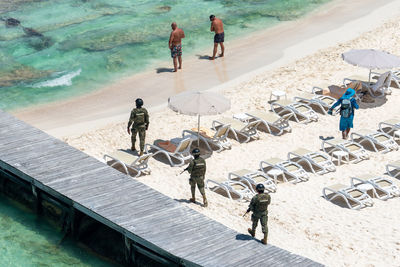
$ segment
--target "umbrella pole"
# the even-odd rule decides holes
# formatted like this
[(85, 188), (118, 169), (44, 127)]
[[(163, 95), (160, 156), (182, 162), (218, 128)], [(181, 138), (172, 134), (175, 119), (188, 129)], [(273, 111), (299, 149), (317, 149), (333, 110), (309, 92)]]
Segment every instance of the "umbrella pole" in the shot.
[(199, 138), (200, 124), (200, 115), (198, 115), (198, 131), (197, 135), (198, 139), (198, 146), (199, 148), (199, 143), (200, 139)]
[(371, 74), (371, 70), (370, 68), (369, 75), (368, 85), (370, 85)]

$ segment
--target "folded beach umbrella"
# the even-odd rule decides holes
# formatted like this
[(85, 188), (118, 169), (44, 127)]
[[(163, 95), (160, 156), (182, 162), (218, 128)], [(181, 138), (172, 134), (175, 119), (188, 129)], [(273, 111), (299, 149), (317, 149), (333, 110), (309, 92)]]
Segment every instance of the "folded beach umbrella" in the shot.
[(179, 113), (194, 116), (198, 115), (198, 146), (199, 144), (200, 118), (200, 116), (209, 115), (214, 115), (222, 113), (231, 108), (230, 100), (219, 94), (213, 92), (203, 91), (195, 91), (193, 92), (184, 92), (177, 95), (173, 96), (168, 99), (168, 106), (173, 110)]
[(372, 49), (353, 49), (349, 51), (342, 54), (343, 60), (350, 64), (370, 69), (369, 79), (370, 81), (371, 71), (373, 69), (391, 69), (400, 66), (400, 58), (394, 55), (384, 51)]

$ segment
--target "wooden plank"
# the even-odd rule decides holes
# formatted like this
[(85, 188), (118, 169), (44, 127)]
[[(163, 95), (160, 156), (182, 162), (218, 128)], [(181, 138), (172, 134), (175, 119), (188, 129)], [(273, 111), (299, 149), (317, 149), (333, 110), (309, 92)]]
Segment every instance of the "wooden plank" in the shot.
[[(79, 200), (79, 201), (88, 205), (89, 205), (94, 208), (99, 207), (106, 205), (109, 200), (108, 198), (113, 198), (118, 200), (119, 201), (120, 197), (127, 198), (128, 196), (124, 194), (123, 194), (118, 189), (115, 191), (119, 193), (118, 197), (115, 197), (116, 194), (109, 196), (107, 196), (107, 198), (103, 198), (99, 199), (96, 195), (90, 195), (82, 196)], [(130, 190), (129, 189), (131, 195), (129, 195), (129, 198), (133, 199), (138, 200), (138, 196), (134, 195), (137, 193), (141, 193), (143, 194), (148, 191), (144, 191), (140, 190), (143, 189), (137, 186), (139, 185), (130, 182), (129, 186)], [(121, 187), (122, 191), (123, 187)]]
[(94, 164), (82, 164), (82, 158), (68, 158), (61, 161), (66, 165), (57, 165), (49, 167), (44, 170), (42, 170), (35, 175), (41, 182), (49, 186), (58, 181), (61, 182), (67, 180), (72, 179), (79, 176), (84, 176), (90, 172), (98, 172), (104, 170), (108, 166), (102, 166), (96, 163)]
[(25, 129), (27, 130), (23, 130), (24, 134), (25, 135), (11, 135), (2, 133), (1, 136), (0, 143), (3, 149), (11, 149), (16, 148), (20, 146), (29, 145), (46, 140), (52, 140), (52, 138), (48, 137), (44, 137), (42, 133), (39, 130), (35, 129), (33, 130), (29, 129)]
[[(81, 194), (93, 194), (95, 193), (87, 190), (92, 190), (99, 187), (103, 187), (106, 189), (103, 189), (107, 191), (117, 187), (117, 186), (121, 186), (120, 180), (109, 179), (112, 177), (104, 176), (99, 176), (99, 174), (94, 172), (84, 176), (85, 177), (77, 177), (66, 181), (54, 183), (51, 187), (70, 196), (75, 196)], [(97, 183), (98, 180), (101, 180), (102, 182)], [(104, 187), (106, 187), (110, 188), (108, 190)]]
[(12, 130), (17, 129), (21, 130), (25, 128), (29, 128), (36, 129), (27, 125), (23, 122), (12, 118), (1, 118), (0, 121), (0, 130)]
[[(129, 207), (134, 206), (135, 209), (140, 206), (136, 195), (139, 191), (142, 198), (146, 198), (147, 196), (151, 196), (152, 192), (149, 191), (142, 188), (142, 190), (138, 191), (137, 184), (129, 183), (127, 186), (116, 190), (114, 190), (113, 194), (109, 194), (101, 198), (100, 202), (95, 198), (91, 198), (87, 200), (81, 202), (91, 206), (92, 208), (102, 212), (102, 214), (105, 214), (111, 210), (118, 210), (120, 207), (129, 205)], [(118, 194), (119, 198), (115, 198), (116, 194)], [(134, 194), (131, 192), (135, 192)]]
[[(223, 261), (225, 266), (234, 266), (236, 262), (244, 259), (248, 259), (255, 256), (253, 255), (249, 255), (244, 252), (249, 251), (243, 248), (247, 245), (242, 243), (234, 242), (225, 242), (217, 244), (211, 243), (207, 243), (210, 245), (204, 249), (200, 248), (202, 247), (197, 248), (198, 253), (191, 259), (201, 263), (205, 265), (213, 265), (216, 263)], [(208, 256), (212, 254), (212, 257)], [(251, 266), (250, 264), (246, 266)]]
[(158, 200), (153, 197), (151, 198), (147, 197), (155, 194), (150, 191), (142, 197), (145, 198), (136, 202), (132, 202), (119, 209), (108, 209), (104, 211), (99, 209), (99, 213), (105, 217), (109, 217), (118, 215), (129, 214), (132, 216), (132, 219), (136, 217), (140, 218), (144, 220), (147, 216), (151, 216), (155, 214), (161, 210), (163, 210), (162, 205), (155, 205), (156, 203), (160, 204), (159, 200)]
[(11, 163), (11, 164), (17, 162), (25, 161), (23, 165), (25, 168), (29, 169), (32, 176), (36, 177), (37, 173), (39, 173), (38, 169), (47, 169), (47, 168), (59, 165), (62, 160), (70, 157), (69, 153), (62, 148), (55, 146), (47, 146), (45, 151), (41, 151), (38, 149), (33, 148), (33, 151), (26, 151), (26, 153), (22, 152), (19, 158), (15, 157), (12, 159), (7, 158), (7, 161)]
[(61, 151), (63, 148), (58, 146), (54, 144), (54, 140), (47, 139), (40, 142), (39, 145), (32, 145), (22, 146), (22, 145), (18, 148), (7, 150), (10, 148), (5, 148), (7, 152), (2, 152), (6, 154), (1, 156), (3, 161), (12, 163), (14, 161), (18, 159), (25, 161), (25, 163), (29, 163), (33, 159), (38, 158), (45, 155), (48, 155), (57, 151)]
[[(69, 180), (77, 179), (81, 178), (82, 179), (88, 179), (87, 176), (92, 173), (99, 175), (99, 173), (106, 170), (108, 166), (102, 166), (97, 164), (93, 165), (89, 165), (81, 164), (81, 160), (78, 158), (63, 161), (71, 168), (64, 168), (60, 172), (58, 167), (53, 168), (39, 174), (38, 175), (41, 181), (51, 187), (56, 186), (61, 183), (61, 184), (68, 183)], [(77, 166), (75, 167), (72, 168), (72, 166)]]
[(38, 172), (39, 172), (41, 168), (46, 168), (46, 162), (47, 160), (47, 164), (58, 164), (55, 162), (51, 162), (54, 161), (54, 155), (49, 154), (44, 156), (39, 153), (39, 155), (37, 151), (27, 151), (26, 156), (26, 158), (16, 158), (12, 160), (7, 160), (7, 163), (17, 168), (18, 168), (27, 174), (33, 177), (38, 177), (34, 174)]

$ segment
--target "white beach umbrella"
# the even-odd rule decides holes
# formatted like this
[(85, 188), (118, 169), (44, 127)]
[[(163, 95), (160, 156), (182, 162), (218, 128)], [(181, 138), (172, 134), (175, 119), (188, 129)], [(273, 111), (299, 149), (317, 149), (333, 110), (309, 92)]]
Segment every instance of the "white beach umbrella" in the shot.
[(173, 96), (168, 99), (168, 106), (173, 110), (179, 113), (194, 116), (198, 115), (198, 146), (199, 144), (200, 118), (200, 116), (209, 115), (214, 115), (222, 113), (231, 108), (230, 100), (219, 94), (211, 92), (203, 91), (195, 91), (193, 92), (184, 92), (177, 95)]
[(370, 69), (369, 80), (370, 82), (371, 70), (374, 69), (391, 69), (400, 66), (400, 58), (394, 55), (384, 51), (372, 49), (353, 49), (349, 51), (342, 54), (343, 60), (350, 64), (362, 67)]

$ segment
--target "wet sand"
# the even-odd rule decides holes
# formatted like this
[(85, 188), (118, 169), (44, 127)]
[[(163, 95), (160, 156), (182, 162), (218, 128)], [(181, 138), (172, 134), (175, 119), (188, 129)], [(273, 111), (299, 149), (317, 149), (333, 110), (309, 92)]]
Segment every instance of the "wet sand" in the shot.
[(191, 56), (184, 56), (183, 70), (176, 73), (170, 73), (172, 62), (166, 62), (154, 69), (121, 80), (93, 93), (76, 98), (14, 112), (17, 117), (57, 137), (80, 133), (103, 126), (108, 123), (125, 121), (136, 97), (143, 98), (147, 107), (155, 107), (165, 104), (170, 96), (186, 90), (204, 90), (212, 88), (219, 89), (236, 84), (268, 69), (277, 67), (339, 42), (348, 40), (362, 32), (370, 29), (378, 23), (398, 10), (400, 2), (387, 0), (378, 1), (370, 0), (362, 0), (346, 1), (338, 0), (328, 4), (304, 18), (297, 21), (286, 22), (262, 32), (258, 32), (246, 37), (226, 43), (226, 56), (213, 61), (209, 61), (207, 51)]

